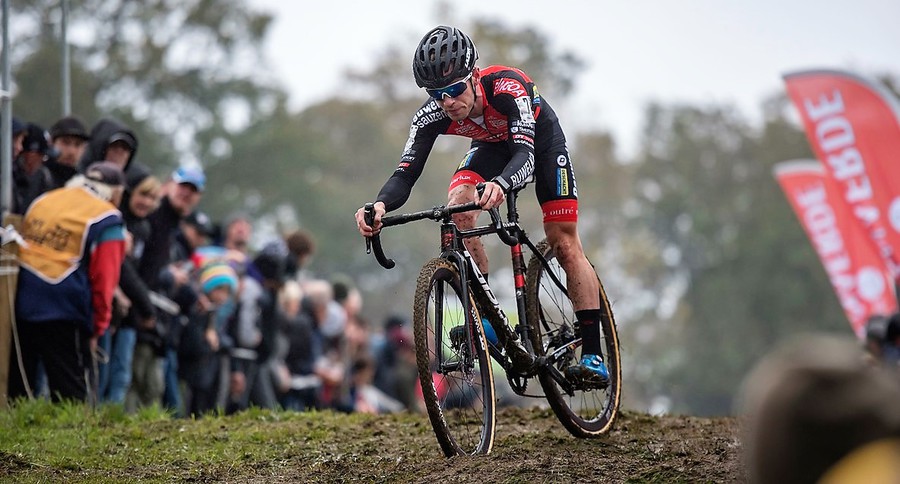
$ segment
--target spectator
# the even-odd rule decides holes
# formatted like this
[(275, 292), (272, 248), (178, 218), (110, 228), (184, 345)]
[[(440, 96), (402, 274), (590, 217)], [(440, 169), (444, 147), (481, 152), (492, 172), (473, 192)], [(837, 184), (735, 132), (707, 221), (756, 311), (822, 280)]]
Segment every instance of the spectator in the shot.
[(289, 257), (286, 269), (288, 278), (299, 280), (310, 279), (309, 274), (306, 273), (306, 268), (316, 249), (313, 237), (308, 233), (302, 230), (297, 230), (286, 236), (285, 240), (290, 257)]
[(84, 168), (93, 160), (105, 160), (114, 162), (126, 173), (135, 156), (138, 146), (138, 140), (133, 130), (117, 120), (105, 118), (95, 124), (91, 131), (89, 143), (81, 160), (79, 168)]
[[(900, 482), (900, 406), (900, 389), (895, 372), (889, 372), (880, 366), (867, 364), (862, 352), (854, 341), (818, 335), (803, 337), (782, 346), (764, 358), (750, 374), (743, 386), (740, 402), (742, 413), (746, 414), (744, 451), (750, 481), (755, 483), (872, 482)], [(871, 471), (892, 471), (888, 479), (874, 479)], [(854, 466), (864, 454), (870, 458), (866, 466)], [(849, 471), (849, 480), (830, 480), (840, 475), (846, 479)]]
[[(205, 175), (199, 168), (183, 167), (174, 171), (162, 188), (162, 196), (159, 207), (147, 217), (151, 229), (149, 238), (138, 265), (138, 272), (142, 280), (146, 281), (149, 289), (162, 295), (173, 296), (189, 282), (188, 271), (172, 260), (172, 247), (181, 221), (195, 209), (201, 198), (205, 185)], [(135, 373), (133, 383), (144, 388), (164, 388), (163, 394), (151, 397), (153, 401), (162, 400), (166, 407), (177, 411), (183, 407), (178, 390), (177, 373), (177, 342), (179, 325), (177, 316), (167, 315), (165, 320), (157, 319), (157, 331), (139, 331), (136, 350), (146, 354), (155, 350), (160, 332), (164, 331), (166, 335), (165, 358), (161, 369), (144, 372), (146, 376), (154, 378), (163, 374), (164, 383), (140, 381), (141, 375)]]
[(291, 279), (287, 279), (279, 292), (277, 301), (280, 317), (273, 364), (273, 377), (276, 394), (279, 398), (290, 390), (291, 382), (291, 375), (285, 361), (289, 348), (289, 341), (284, 329), (301, 314), (301, 306), (304, 295), (300, 283)]
[(350, 395), (353, 412), (376, 414), (394, 413), (404, 410), (404, 404), (388, 396), (372, 384), (374, 373), (374, 364), (369, 357), (361, 357), (355, 360), (351, 368), (351, 380)]
[(172, 247), (182, 220), (194, 211), (201, 200), (205, 185), (205, 175), (200, 168), (183, 167), (174, 171), (169, 179), (162, 188), (162, 197), (159, 207), (148, 217), (151, 227), (151, 237), (147, 245), (147, 249), (141, 258), (139, 269), (141, 275), (145, 280), (152, 281), (150, 285), (151, 289), (158, 290), (163, 285), (163, 281), (160, 277), (166, 267), (172, 261)]
[(246, 213), (238, 212), (229, 216), (223, 226), (223, 246), (227, 249), (239, 252), (243, 254), (249, 254), (249, 245), (252, 235), (253, 228), (251, 219)]
[(238, 283), (236, 274), (229, 264), (223, 261), (212, 261), (196, 270), (196, 282), (199, 293), (194, 303), (189, 306), (186, 316), (188, 321), (182, 332), (178, 348), (178, 377), (185, 382), (187, 390), (185, 397), (187, 415), (200, 416), (216, 408), (221, 365), (220, 351), (228, 349), (222, 346), (222, 332), (216, 320), (218, 308), (228, 303), (236, 292)]
[(32, 201), (42, 194), (54, 188), (52, 176), (44, 164), (49, 159), (53, 153), (47, 132), (40, 126), (29, 122), (25, 129), (25, 134), (22, 140), (22, 150), (13, 165), (13, 183), (12, 187), (13, 195), (13, 202), (12, 213), (24, 214)]
[(280, 400), (283, 407), (289, 410), (302, 411), (320, 408), (319, 394), (322, 382), (320, 362), (323, 352), (322, 338), (318, 328), (318, 321), (325, 318), (330, 295), (327, 291), (327, 285), (317, 284), (311, 294), (304, 295), (297, 313), (289, 310), (282, 326), (282, 332), (288, 344), (287, 352), (284, 361), (290, 375), (290, 383), (288, 391), (282, 395)]
[[(106, 332), (111, 318), (112, 295), (118, 281), (125, 248), (124, 222), (116, 207), (122, 196), (124, 177), (120, 169), (112, 163), (100, 162), (89, 166), (84, 176), (75, 177), (63, 188), (53, 190), (32, 205), (23, 219), (23, 236), (29, 244), (20, 248), (21, 268), (16, 299), (16, 318), (26, 379), (12, 378), (10, 382), (10, 396), (26, 395), (33, 384), (38, 360), (44, 364), (52, 400), (72, 399), (85, 401), (94, 396), (94, 389), (86, 383), (93, 380), (92, 361), (98, 338)], [(12, 360), (14, 366), (17, 361), (15, 353)]]
[(25, 123), (14, 117), (12, 119), (12, 128), (11, 132), (12, 142), (12, 154), (11, 159), (16, 160), (23, 150), (23, 144), (25, 136), (27, 132), (26, 130), (27, 126)]
[(108, 380), (100, 395), (102, 400), (117, 403), (124, 404), (132, 381), (133, 367), (143, 371), (150, 363), (146, 361), (151, 355), (141, 354), (135, 361), (135, 348), (138, 330), (154, 330), (156, 326), (156, 312), (150, 297), (150, 292), (146, 282), (140, 278), (137, 269), (137, 263), (145, 248), (150, 235), (150, 226), (146, 218), (159, 204), (161, 185), (160, 181), (141, 165), (134, 163), (126, 178), (126, 189), (120, 208), (123, 215), (129, 242), (125, 258), (123, 262), (119, 286), (119, 305), (122, 309), (123, 317), (114, 320), (114, 330), (108, 339), (109, 349)]
[(415, 411), (420, 408), (419, 399), (416, 394), (416, 384), (418, 380), (413, 337), (405, 318), (398, 315), (389, 316), (384, 325), (384, 335), (373, 348), (376, 370), (373, 383), (379, 389), (393, 399), (400, 401), (408, 410)]
[(284, 316), (278, 305), (278, 295), (285, 281), (285, 267), (287, 255), (282, 244), (274, 243), (266, 246), (252, 261), (252, 265), (260, 279), (256, 280), (248, 273), (244, 280), (245, 284), (241, 298), (241, 318), (236, 320), (236, 332), (237, 346), (256, 353), (255, 361), (242, 361), (233, 357), (234, 366), (232, 374), (239, 382), (242, 378), (245, 383), (241, 404), (245, 407), (248, 403), (265, 408), (275, 408), (278, 404), (275, 386), (279, 364), (278, 353), (279, 330)]
[(82, 158), (87, 148), (87, 143), (90, 138), (82, 121), (77, 116), (68, 116), (57, 121), (50, 129), (50, 137), (52, 145), (56, 152), (56, 156), (49, 159), (45, 164), (52, 176), (54, 188), (61, 187), (77, 173), (79, 162)]
[(181, 221), (174, 240), (172, 259), (177, 261), (190, 259), (192, 255), (197, 248), (211, 245), (215, 230), (213, 222), (206, 213), (195, 209), (186, 217)]
[[(350, 369), (359, 361), (372, 359), (369, 345), (370, 339), (368, 324), (360, 314), (363, 302), (361, 294), (352, 284), (346, 276), (341, 275), (334, 278), (332, 288), (336, 310), (332, 310), (339, 320), (343, 322), (343, 329), (334, 340), (335, 349), (338, 351), (343, 367)], [(352, 392), (357, 376), (350, 370), (346, 375), (336, 394), (337, 407), (352, 410), (354, 406), (354, 396)], [(374, 374), (374, 363), (372, 369)]]

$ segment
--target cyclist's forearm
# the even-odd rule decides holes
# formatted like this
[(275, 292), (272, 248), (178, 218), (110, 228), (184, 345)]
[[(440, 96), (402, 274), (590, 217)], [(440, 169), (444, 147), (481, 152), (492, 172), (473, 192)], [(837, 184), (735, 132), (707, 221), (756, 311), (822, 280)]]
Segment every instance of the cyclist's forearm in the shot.
[(506, 191), (512, 188), (517, 188), (523, 186), (534, 172), (534, 155), (533, 151), (527, 150), (518, 150), (513, 156), (500, 175), (496, 177), (492, 180), (497, 183)]
[(386, 211), (390, 211), (398, 209), (407, 201), (412, 190), (413, 183), (399, 176), (391, 176), (382, 188), (375, 200), (384, 203)]

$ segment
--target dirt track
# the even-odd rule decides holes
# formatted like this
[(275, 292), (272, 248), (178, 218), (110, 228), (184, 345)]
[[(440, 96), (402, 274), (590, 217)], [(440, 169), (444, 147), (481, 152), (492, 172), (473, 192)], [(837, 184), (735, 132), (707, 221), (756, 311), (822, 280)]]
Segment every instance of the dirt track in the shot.
[[(592, 482), (745, 482), (741, 465), (738, 420), (685, 417), (656, 417), (624, 411), (610, 435), (587, 441), (570, 436), (549, 410), (508, 408), (500, 411), (494, 448), (489, 456), (444, 458), (426, 416), (413, 414), (379, 415), (315, 413), (283, 418), (263, 413), (254, 418), (236, 419), (224, 417), (196, 421), (162, 420), (147, 423), (139, 429), (129, 425), (109, 427), (114, 441), (91, 448), (91, 455), (112, 457), (99, 466), (67, 450), (21, 454), (0, 451), (0, 482), (251, 482), (255, 483), (334, 482), (370, 482), (477, 483), (492, 482), (553, 483)], [(148, 458), (127, 458), (134, 451), (152, 453)], [(84, 432), (60, 427), (57, 432)]]
[(412, 424), (382, 417), (371, 420), (357, 432), (349, 432), (332, 448), (339, 453), (326, 452), (322, 459), (297, 467), (287, 464), (282, 475), (270, 476), (260, 480), (301, 481), (311, 480), (385, 482), (457, 482), (470, 483), (493, 482), (740, 482), (746, 480), (741, 466), (737, 419), (708, 419), (689, 417), (652, 417), (647, 415), (625, 412), (610, 435), (597, 440), (581, 440), (571, 437), (548, 410), (505, 409), (499, 415), (498, 433), (493, 451), (490, 456), (443, 458), (426, 418)]

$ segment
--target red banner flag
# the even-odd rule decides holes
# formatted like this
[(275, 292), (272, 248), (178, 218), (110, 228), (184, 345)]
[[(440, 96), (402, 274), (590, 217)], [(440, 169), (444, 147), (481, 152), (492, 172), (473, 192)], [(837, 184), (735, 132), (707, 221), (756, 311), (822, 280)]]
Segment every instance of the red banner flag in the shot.
[(850, 206), (843, 201), (840, 184), (827, 175), (822, 164), (814, 160), (798, 160), (779, 163), (774, 169), (775, 175), (819, 256), (848, 319), (857, 337), (863, 337), (867, 320), (871, 315), (890, 315), (897, 311), (898, 306), (890, 272), (869, 234), (855, 219)]
[(888, 91), (876, 83), (846, 72), (822, 70), (788, 73), (784, 77), (788, 93), (801, 115), (807, 136), (818, 159), (822, 162), (830, 176), (838, 183), (838, 189), (855, 216), (873, 239), (891, 271), (895, 281), (900, 279), (900, 102)]

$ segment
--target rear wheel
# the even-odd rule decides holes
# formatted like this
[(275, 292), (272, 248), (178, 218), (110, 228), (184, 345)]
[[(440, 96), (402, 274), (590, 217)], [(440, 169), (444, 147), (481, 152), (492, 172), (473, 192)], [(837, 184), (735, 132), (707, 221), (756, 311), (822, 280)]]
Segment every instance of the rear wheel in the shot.
[(463, 303), (460, 277), (456, 266), (444, 259), (432, 259), (423, 267), (417, 280), (413, 319), (416, 347), (417, 366), (425, 404), (431, 423), (445, 456), (489, 453), (493, 443), (495, 424), (495, 402), (492, 369), (481, 321), (470, 295), (467, 315)]
[[(537, 354), (548, 356), (557, 370), (564, 375), (566, 368), (576, 363), (580, 354), (581, 339), (575, 336), (575, 310), (566, 293), (566, 274), (549, 244), (545, 241), (538, 245), (538, 250), (548, 262), (548, 268), (544, 267), (536, 255), (530, 259), (527, 269), (527, 316), (530, 327), (530, 338)], [(609, 431), (617, 415), (621, 396), (621, 363), (617, 333), (612, 311), (605, 291), (598, 277), (601, 316), (600, 331), (602, 356), (610, 374), (610, 384), (604, 389), (576, 389), (572, 395), (568, 394), (548, 372), (542, 371), (539, 378), (546, 397), (552, 409), (566, 429), (577, 437), (597, 437)]]

